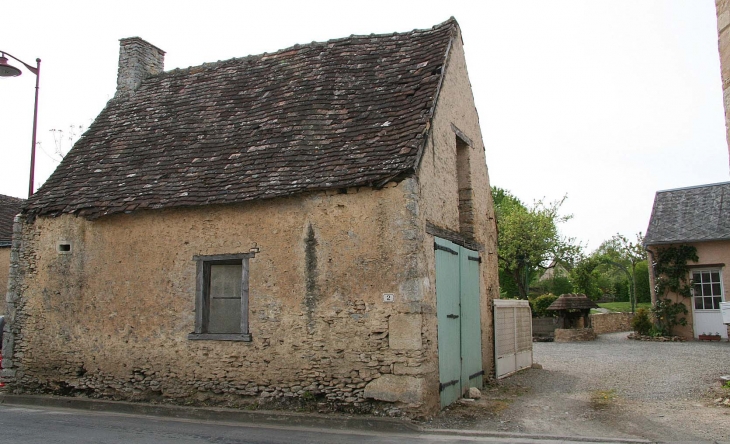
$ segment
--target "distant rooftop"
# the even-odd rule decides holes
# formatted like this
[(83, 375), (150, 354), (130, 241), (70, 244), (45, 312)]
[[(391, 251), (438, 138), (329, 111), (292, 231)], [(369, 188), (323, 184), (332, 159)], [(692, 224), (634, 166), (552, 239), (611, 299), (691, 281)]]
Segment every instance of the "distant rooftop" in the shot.
[(21, 212), (21, 207), (25, 200), (0, 194), (0, 247), (5, 247), (10, 246), (12, 238), (14, 216)]
[(657, 191), (652, 212), (644, 243), (646, 245), (694, 242), (717, 240), (730, 240), (730, 182), (720, 183)]

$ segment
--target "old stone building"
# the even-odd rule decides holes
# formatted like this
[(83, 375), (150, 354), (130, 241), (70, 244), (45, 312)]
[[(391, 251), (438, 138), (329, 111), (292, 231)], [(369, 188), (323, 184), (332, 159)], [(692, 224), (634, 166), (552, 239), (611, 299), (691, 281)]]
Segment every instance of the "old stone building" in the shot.
[[(4, 294), (7, 287), (7, 281), (9, 272), (13, 222), (15, 215), (19, 214), (21, 210), (21, 206), (24, 201), (23, 199), (15, 198), (10, 196), (0, 195), (0, 288)], [(0, 304), (0, 315), (3, 315), (5, 311), (5, 304)]]
[(138, 38), (121, 39), (118, 91), (42, 188), (28, 201), (14, 227), (14, 266), (9, 285), (4, 378), (12, 391), (91, 395), (118, 399), (240, 405), (250, 402), (315, 403), (332, 408), (430, 414), (453, 401), (493, 371), (492, 299), (498, 296), (495, 224), (480, 126), (470, 87), (460, 30), (453, 19), (431, 29), (384, 35), (357, 36), (291, 47), (277, 52), (164, 72), (163, 51)]

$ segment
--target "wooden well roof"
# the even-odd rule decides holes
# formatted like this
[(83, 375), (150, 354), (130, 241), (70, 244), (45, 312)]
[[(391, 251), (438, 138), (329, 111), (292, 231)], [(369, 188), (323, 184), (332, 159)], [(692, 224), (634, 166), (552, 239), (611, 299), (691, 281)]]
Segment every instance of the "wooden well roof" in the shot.
[(560, 310), (583, 309), (599, 308), (598, 305), (584, 294), (563, 294), (546, 309), (551, 310)]

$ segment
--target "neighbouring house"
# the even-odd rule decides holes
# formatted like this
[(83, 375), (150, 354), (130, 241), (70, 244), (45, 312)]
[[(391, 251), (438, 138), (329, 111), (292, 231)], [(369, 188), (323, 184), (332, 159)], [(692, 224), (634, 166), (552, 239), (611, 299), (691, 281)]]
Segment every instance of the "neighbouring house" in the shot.
[(383, 35), (356, 36), (164, 72), (163, 51), (137, 37), (121, 39), (117, 92), (47, 181), (26, 204), (14, 228), (16, 263), (10, 278), (4, 379), (15, 393), (87, 394), (117, 399), (236, 405), (252, 402), (316, 402), (334, 409), (431, 415), (494, 373), (492, 299), (498, 297), (495, 221), (482, 136), (470, 86), (459, 25), (452, 19), (431, 29)]
[[(728, 338), (728, 328), (723, 324), (720, 308), (720, 303), (727, 300), (726, 289), (730, 287), (730, 272), (726, 268), (730, 261), (730, 182), (726, 182), (661, 191), (657, 192), (644, 243), (647, 249), (650, 263), (654, 263), (654, 259), (658, 250), (673, 245), (690, 245), (696, 248), (699, 260), (695, 263), (690, 261), (691, 270), (689, 278), (692, 282), (692, 298), (686, 298), (676, 294), (669, 294), (669, 299), (686, 305), (689, 315), (685, 317), (688, 325), (675, 327), (676, 334), (690, 338), (695, 338), (704, 333), (720, 333), (723, 338)], [(652, 291), (652, 303), (656, 302), (654, 269), (650, 266), (650, 276)]]
[[(6, 291), (9, 271), (10, 267), (10, 255), (11, 251), (13, 223), (15, 216), (21, 212), (21, 205), (25, 200), (4, 195), (0, 195), (0, 288), (3, 295)], [(0, 315), (3, 315), (5, 311), (5, 305), (3, 302), (0, 306)]]

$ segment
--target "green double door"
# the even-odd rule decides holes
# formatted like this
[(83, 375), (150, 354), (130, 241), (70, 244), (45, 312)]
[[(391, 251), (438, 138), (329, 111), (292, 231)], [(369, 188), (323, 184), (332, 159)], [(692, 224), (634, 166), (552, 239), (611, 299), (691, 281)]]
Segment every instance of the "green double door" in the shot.
[(471, 387), (481, 388), (483, 383), (481, 344), (479, 273), (480, 256), (478, 252), (467, 249), (445, 239), (435, 238), (436, 295), (437, 300), (439, 370), (439, 383), (441, 407), (445, 407), (461, 397)]

